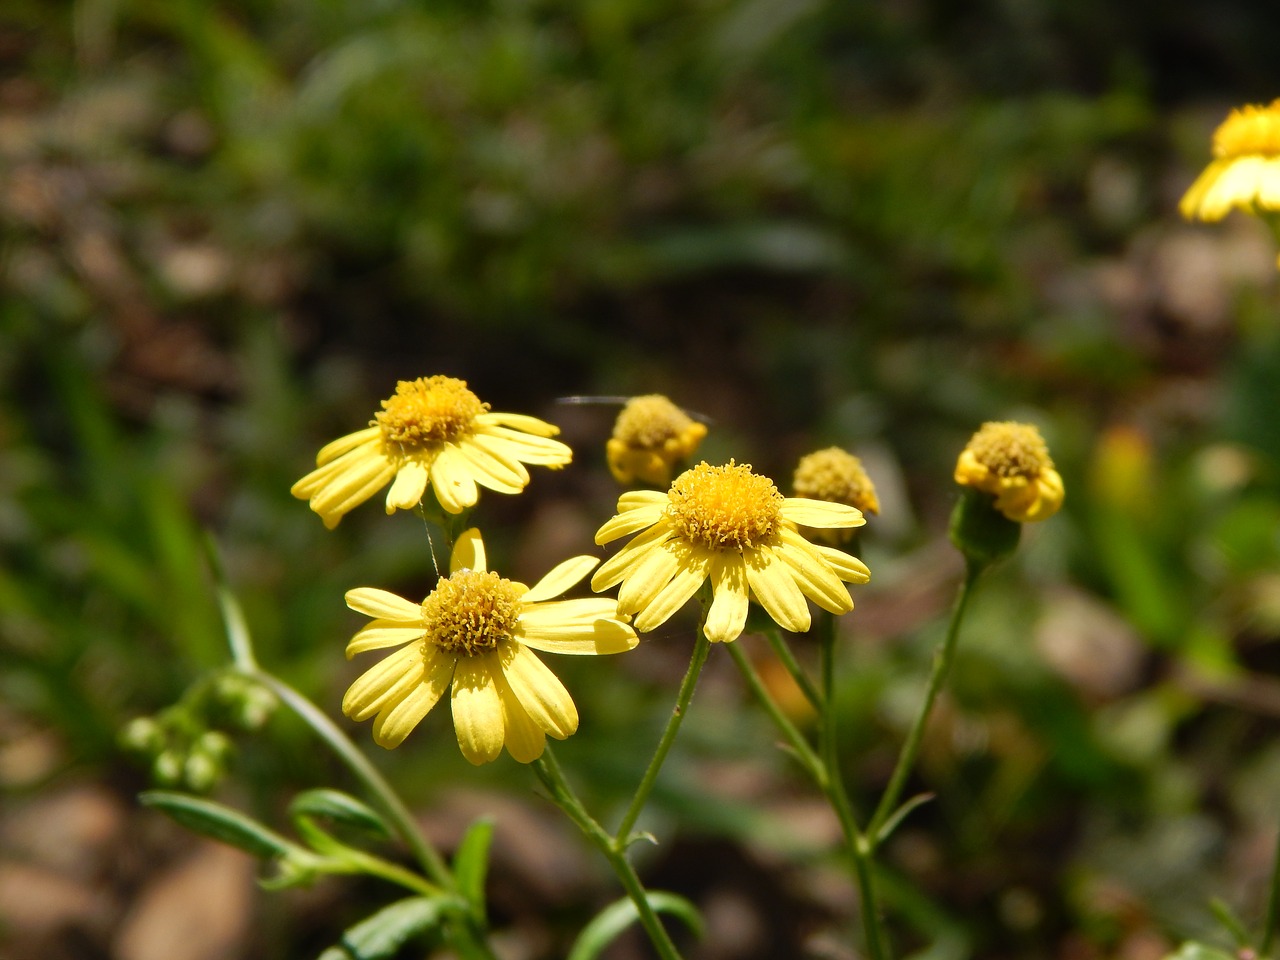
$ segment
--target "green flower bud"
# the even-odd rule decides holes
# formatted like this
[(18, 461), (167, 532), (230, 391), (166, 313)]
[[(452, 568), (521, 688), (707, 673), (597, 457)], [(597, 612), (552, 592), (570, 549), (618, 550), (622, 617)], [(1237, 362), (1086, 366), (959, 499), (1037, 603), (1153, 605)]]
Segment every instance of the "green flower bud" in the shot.
[(118, 741), (121, 747), (128, 751), (144, 755), (153, 755), (164, 747), (166, 739), (162, 726), (150, 715), (133, 719), (122, 728), (118, 735)]
[(1008, 518), (997, 509), (991, 496), (971, 488), (965, 490), (952, 512), (949, 533), (951, 541), (964, 555), (971, 565), (984, 567), (1011, 554), (1016, 550), (1021, 532), (1021, 524)]

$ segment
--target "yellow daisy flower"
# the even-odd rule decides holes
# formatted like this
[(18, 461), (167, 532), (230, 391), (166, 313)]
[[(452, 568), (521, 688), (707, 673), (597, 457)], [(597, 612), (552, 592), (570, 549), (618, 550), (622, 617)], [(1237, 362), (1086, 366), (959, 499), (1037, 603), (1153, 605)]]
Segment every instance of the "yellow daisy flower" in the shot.
[[(878, 514), (880, 509), (876, 491), (859, 458), (838, 447), (834, 446), (810, 453), (801, 458), (793, 475), (793, 490), (798, 497), (841, 503), (853, 506), (865, 514)], [(847, 543), (854, 533), (851, 529), (830, 529), (811, 532), (813, 537), (834, 544)]]
[(827, 546), (811, 544), (797, 531), (798, 525), (826, 529), (858, 526), (865, 522), (860, 511), (850, 506), (799, 498), (784, 498), (770, 479), (734, 462), (716, 468), (704, 462), (678, 476), (667, 492), (641, 491), (625, 493), (618, 501), (619, 513), (595, 534), (598, 545), (632, 534), (638, 534), (598, 569), (590, 584), (596, 592), (620, 583), (618, 613), (635, 616), (635, 629), (648, 632), (666, 621), (710, 578), (713, 597), (704, 628), (708, 639), (719, 642), (736, 640), (745, 627), (749, 601), (754, 598), (779, 625), (796, 632), (808, 631), (812, 619), (805, 597), (837, 615), (851, 610), (854, 604), (844, 583), (867, 583), (870, 571), (860, 560)]
[(706, 425), (692, 419), (665, 396), (655, 394), (635, 397), (627, 402), (616, 421), (612, 436), (606, 445), (606, 455), (609, 468), (616, 480), (624, 484), (639, 480), (657, 485), (670, 484), (674, 465), (691, 457), (707, 433)]
[(299, 499), (307, 499), (329, 529), (335, 528), (345, 514), (391, 483), (386, 500), (386, 513), (416, 507), (430, 484), (442, 508), (455, 515), (478, 502), (478, 485), (503, 493), (520, 493), (530, 479), (524, 464), (538, 464), (558, 468), (572, 461), (571, 448), (552, 438), (559, 428), (531, 416), (491, 412), (462, 380), (441, 376), (399, 382), (394, 396), (382, 401), (382, 408), (366, 428), (328, 443), (317, 455), (317, 468), (294, 484), (290, 492)]
[(1018, 522), (1033, 522), (1046, 519), (1058, 511), (1064, 498), (1064, 484), (1055, 468), (1046, 444), (1035, 426), (1013, 422), (987, 422), (975, 433), (960, 455), (955, 472), (955, 481), (996, 497), (994, 507), (1008, 519)]
[(1249, 212), (1280, 211), (1280, 98), (1268, 106), (1248, 105), (1234, 110), (1213, 134), (1213, 161), (1199, 176), (1181, 200), (1180, 211), (1186, 219), (1221, 220), (1234, 206)]
[(402, 647), (359, 676), (343, 698), (342, 711), (357, 722), (373, 717), (373, 740), (385, 748), (396, 748), (449, 689), (455, 732), (463, 755), (474, 765), (495, 760), (504, 746), (518, 762), (529, 763), (542, 755), (546, 735), (563, 740), (577, 730), (578, 714), (569, 693), (532, 650), (577, 655), (612, 654), (635, 648), (636, 633), (606, 597), (551, 601), (585, 577), (599, 561), (584, 555), (560, 563), (531, 588), (488, 571), (480, 531), (471, 528), (458, 539), (451, 556), (450, 572), (420, 605), (378, 588), (358, 588), (345, 594), (348, 607), (376, 619), (353, 636), (346, 649), (348, 658), (362, 652), (396, 646)]

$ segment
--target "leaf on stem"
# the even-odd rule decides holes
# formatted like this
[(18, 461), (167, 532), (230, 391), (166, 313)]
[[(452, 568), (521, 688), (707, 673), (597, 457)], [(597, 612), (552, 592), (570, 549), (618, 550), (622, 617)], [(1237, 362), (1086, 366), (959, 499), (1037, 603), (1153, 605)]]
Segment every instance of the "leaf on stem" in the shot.
[[(628, 927), (638, 920), (638, 912), (634, 903), (627, 897), (614, 902), (598, 913), (582, 930), (566, 960), (594, 960), (602, 954), (606, 947)], [(675, 894), (659, 891), (648, 891), (645, 896), (651, 908), (656, 912), (670, 914), (682, 920), (696, 936), (701, 937), (703, 932), (702, 919), (695, 906), (688, 900)]]
[(139, 795), (140, 802), (162, 812), (191, 831), (241, 849), (263, 859), (285, 857), (295, 853), (306, 853), (300, 847), (249, 817), (221, 804), (189, 795), (165, 791), (147, 791)]
[(415, 897), (398, 901), (373, 914), (345, 931), (339, 943), (327, 949), (319, 956), (318, 960), (384, 960), (395, 955), (409, 939), (439, 925), (449, 903), (448, 898), (431, 898)]
[(493, 834), (493, 822), (485, 817), (471, 824), (461, 841), (453, 859), (453, 870), (458, 890), (471, 906), (472, 910), (482, 919), (485, 914), (485, 884), (488, 867), (488, 857)]

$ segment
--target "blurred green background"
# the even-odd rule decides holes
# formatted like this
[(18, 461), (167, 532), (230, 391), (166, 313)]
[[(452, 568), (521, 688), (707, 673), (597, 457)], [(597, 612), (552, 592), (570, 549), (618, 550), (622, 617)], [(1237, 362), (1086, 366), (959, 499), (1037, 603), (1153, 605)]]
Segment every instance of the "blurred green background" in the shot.
[[(577, 460), (515, 498), (485, 494), (475, 515), (504, 570), (527, 580), (590, 544), (618, 494), (602, 460), (616, 407), (557, 404), (557, 397), (662, 392), (713, 421), (704, 455), (750, 462), (785, 485), (799, 455), (834, 442), (864, 456), (884, 506), (859, 547), (875, 576), (842, 626), (845, 770), (861, 808), (873, 806), (918, 698), (960, 568), (944, 537), (955, 455), (983, 419), (1026, 419), (1041, 425), (1068, 486), (1067, 506), (983, 585), (914, 787), (938, 798), (914, 814), (885, 853), (887, 906), (901, 951), (942, 958), (1159, 958), (1184, 936), (1218, 936), (1206, 902), (1219, 895), (1251, 923), (1260, 915), (1280, 797), (1280, 656), (1280, 321), (1274, 251), (1259, 225), (1236, 214), (1216, 228), (1179, 222), (1175, 202), (1209, 156), (1209, 134), (1231, 106), (1280, 95), (1280, 7), (1259, 3), (871, 0), (498, 0), (489, 3), (314, 0), (8, 0), (0, 15), (0, 904), (0, 942), (12, 957), (312, 957), (392, 892), (329, 880), (305, 894), (255, 894), (243, 864), (204, 871), (215, 894), (153, 903), (178, 884), (187, 837), (132, 805), (148, 774), (115, 746), (124, 722), (162, 709), (226, 656), (202, 536), (217, 540), (266, 664), (334, 714), (355, 671), (341, 649), (360, 621), (340, 600), (356, 584), (425, 594), (433, 571), (421, 521), (366, 504), (331, 533), (288, 491), (325, 441), (362, 426), (400, 377), (458, 375), (497, 410), (532, 413), (560, 424)], [(647, 877), (697, 900), (711, 923), (696, 958), (850, 957), (853, 896), (829, 852), (836, 836), (722, 657), (714, 658), (648, 823), (663, 842), (643, 860)], [(616, 888), (508, 758), (476, 771), (460, 759), (444, 717), (435, 715), (393, 756), (353, 728), (448, 847), (470, 816), (492, 812), (500, 821), (493, 910), (512, 958), (552, 958)], [(558, 751), (602, 812), (625, 801), (664, 719), (691, 643), (689, 619), (668, 623), (631, 655), (602, 663), (553, 663), (579, 702), (583, 730)], [(350, 782), (283, 713), (259, 737), (243, 738), (219, 797), (274, 822), (295, 790)], [(164, 917), (185, 916), (202, 931), (161, 949)], [(639, 940), (619, 943), (614, 960), (646, 956)]]

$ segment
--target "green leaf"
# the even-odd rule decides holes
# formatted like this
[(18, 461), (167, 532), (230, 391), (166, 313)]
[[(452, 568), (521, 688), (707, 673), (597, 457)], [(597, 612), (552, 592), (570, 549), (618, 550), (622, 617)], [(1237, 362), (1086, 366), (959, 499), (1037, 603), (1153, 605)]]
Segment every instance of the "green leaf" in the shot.
[(249, 817), (221, 804), (183, 794), (165, 791), (148, 791), (139, 795), (140, 802), (161, 811), (189, 830), (238, 848), (265, 859), (287, 856), (294, 852), (305, 852), (285, 838)]
[(485, 883), (488, 866), (488, 856), (494, 828), (491, 820), (484, 818), (471, 824), (458, 847), (453, 860), (453, 870), (459, 891), (479, 917), (485, 916)]
[(339, 943), (327, 949), (320, 955), (319, 960), (383, 960), (394, 955), (405, 942), (437, 925), (448, 904), (446, 899), (414, 897), (398, 901), (371, 915), (359, 923), (345, 931)]
[(313, 789), (297, 795), (289, 806), (289, 816), (301, 828), (301, 821), (317, 818), (324, 818), (336, 824), (348, 827), (386, 839), (390, 838), (391, 832), (378, 813), (361, 801), (345, 793), (330, 789)]
[[(566, 960), (595, 960), (615, 938), (639, 918), (635, 903), (625, 898), (611, 904), (598, 913), (582, 930)], [(696, 908), (689, 900), (674, 894), (660, 891), (648, 891), (645, 896), (653, 911), (669, 913), (680, 919), (700, 938), (703, 931), (702, 920)]]
[(1175, 953), (1167, 955), (1166, 960), (1236, 960), (1235, 956), (1229, 952), (1194, 941), (1184, 943)]

